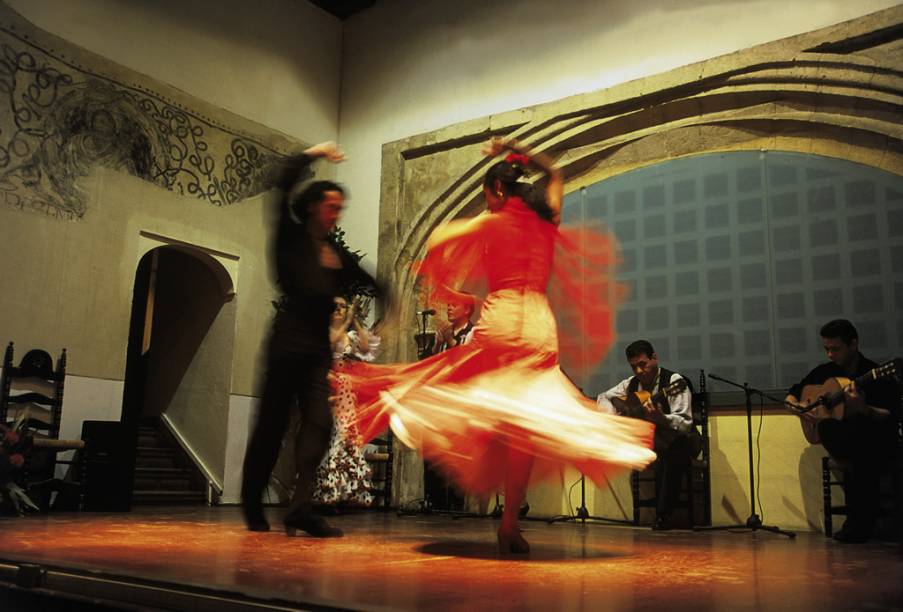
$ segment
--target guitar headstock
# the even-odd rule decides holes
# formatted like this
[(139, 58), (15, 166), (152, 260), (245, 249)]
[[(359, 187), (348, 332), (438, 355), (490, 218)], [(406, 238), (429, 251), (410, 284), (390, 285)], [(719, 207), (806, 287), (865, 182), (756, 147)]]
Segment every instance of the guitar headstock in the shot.
[(684, 391), (687, 387), (687, 381), (683, 378), (681, 378), (660, 389), (660, 393), (665, 396), (670, 397), (674, 396)]
[(903, 377), (903, 359), (897, 358), (880, 365), (871, 371), (871, 374), (874, 379), (887, 378), (899, 378)]

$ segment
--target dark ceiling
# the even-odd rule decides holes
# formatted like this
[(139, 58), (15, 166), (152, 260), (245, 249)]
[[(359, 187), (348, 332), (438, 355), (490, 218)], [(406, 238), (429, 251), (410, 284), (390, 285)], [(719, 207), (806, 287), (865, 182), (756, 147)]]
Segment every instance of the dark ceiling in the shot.
[(343, 20), (358, 12), (366, 9), (374, 5), (377, 0), (309, 0), (315, 5), (338, 17)]

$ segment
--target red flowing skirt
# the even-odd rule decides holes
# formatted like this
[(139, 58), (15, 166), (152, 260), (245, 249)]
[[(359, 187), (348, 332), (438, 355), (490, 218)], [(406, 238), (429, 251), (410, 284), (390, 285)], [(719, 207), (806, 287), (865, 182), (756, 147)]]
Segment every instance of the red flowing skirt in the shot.
[(509, 453), (514, 450), (534, 456), (533, 479), (558, 475), (566, 465), (577, 469), (602, 487), (615, 471), (642, 468), (656, 458), (652, 447), (653, 426), (647, 422), (599, 412), (595, 402), (586, 398), (559, 368), (557, 330), (551, 308), (544, 293), (510, 289), (487, 295), (471, 342), (415, 363), (402, 365), (355, 364), (349, 372), (359, 405), (358, 422), (363, 439), (371, 439), (389, 427), (404, 445), (420, 450), (424, 457), (440, 467), (465, 491), (484, 495), (503, 486)]

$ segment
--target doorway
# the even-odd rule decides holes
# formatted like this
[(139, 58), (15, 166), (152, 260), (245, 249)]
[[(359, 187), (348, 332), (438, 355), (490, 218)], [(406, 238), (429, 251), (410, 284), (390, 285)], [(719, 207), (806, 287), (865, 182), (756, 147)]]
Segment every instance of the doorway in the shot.
[[(197, 468), (179, 476), (174, 468), (186, 463), (204, 466), (202, 472), (223, 481), (235, 322), (235, 302), (230, 287), (224, 287), (222, 279), (228, 277), (220, 263), (202, 251), (181, 245), (156, 247), (143, 256), (136, 269), (127, 353), (121, 429), (121, 438), (124, 442), (122, 488), (129, 501), (119, 500), (119, 504), (185, 502), (194, 498), (179, 494), (171, 484), (183, 480), (198, 480)], [(159, 467), (156, 473), (137, 465), (147, 463), (137, 457), (139, 448), (167, 446), (155, 442), (147, 444), (148, 434), (156, 427), (176, 455), (184, 454), (186, 447), (191, 460), (176, 458), (172, 466), (156, 461)], [(156, 478), (158, 483), (147, 486), (148, 478)]]

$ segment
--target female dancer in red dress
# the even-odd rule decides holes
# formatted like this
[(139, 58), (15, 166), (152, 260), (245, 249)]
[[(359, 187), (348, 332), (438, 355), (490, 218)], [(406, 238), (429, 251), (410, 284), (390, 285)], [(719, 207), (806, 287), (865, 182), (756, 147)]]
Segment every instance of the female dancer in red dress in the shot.
[[(643, 467), (653, 460), (651, 426), (648, 422), (599, 413), (594, 402), (584, 397), (559, 368), (559, 348), (556, 321), (547, 293), (571, 310), (580, 328), (584, 366), (600, 359), (611, 344), (616, 284), (608, 278), (613, 250), (612, 238), (604, 234), (593, 235), (591, 253), (558, 225), (564, 182), (551, 160), (512, 141), (493, 139), (483, 152), (492, 157), (507, 150), (513, 153), (489, 169), (482, 184), (488, 210), (472, 219), (448, 223), (431, 234), (425, 259), (416, 267), (430, 303), (457, 298), (460, 285), (468, 280), (483, 279), (488, 289), (471, 342), (407, 366), (366, 366), (356, 373), (354, 384), (361, 411), (359, 417), (363, 438), (370, 439), (389, 424), (399, 439), (445, 470), (465, 491), (484, 496), (504, 485), (506, 501), (498, 538), (501, 553), (526, 553), (530, 547), (519, 531), (517, 514), (531, 476), (557, 475), (565, 465), (572, 465), (601, 485), (615, 469)], [(545, 194), (519, 179), (529, 164), (549, 174)]]

